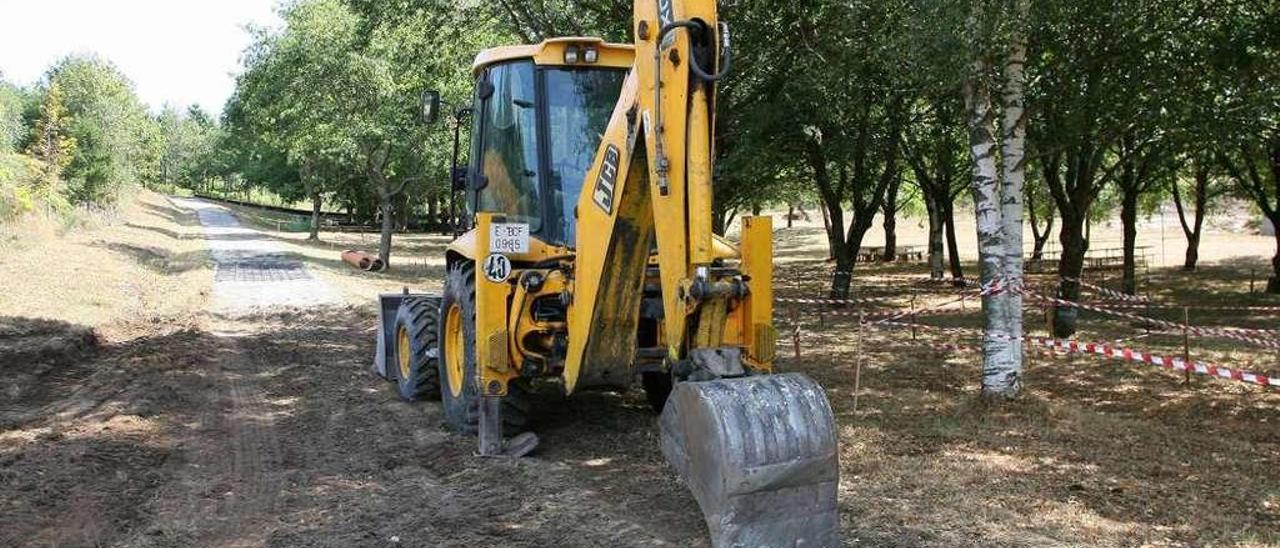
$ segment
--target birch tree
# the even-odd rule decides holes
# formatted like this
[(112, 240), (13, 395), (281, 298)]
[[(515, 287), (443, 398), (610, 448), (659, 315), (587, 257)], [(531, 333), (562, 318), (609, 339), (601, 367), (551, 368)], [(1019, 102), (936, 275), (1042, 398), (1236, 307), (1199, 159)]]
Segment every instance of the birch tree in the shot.
[[(1009, 18), (1003, 21), (993, 21), (976, 8), (968, 17), (971, 40), (989, 36), (999, 30), (1005, 35), (1004, 46), (993, 52), (974, 46), (971, 68), (963, 87), (968, 122), (970, 152), (972, 156), (972, 193), (975, 210), (985, 317), (982, 392), (987, 399), (1008, 399), (1017, 395), (1021, 387), (1022, 365), (1022, 326), (1020, 289), (1022, 285), (1022, 210), (1025, 175), (1026, 122), (1024, 100), (1025, 72), (1027, 53), (1026, 29), (1030, 0), (1013, 0), (1008, 8)], [(999, 121), (993, 99), (993, 84), (999, 84)]]

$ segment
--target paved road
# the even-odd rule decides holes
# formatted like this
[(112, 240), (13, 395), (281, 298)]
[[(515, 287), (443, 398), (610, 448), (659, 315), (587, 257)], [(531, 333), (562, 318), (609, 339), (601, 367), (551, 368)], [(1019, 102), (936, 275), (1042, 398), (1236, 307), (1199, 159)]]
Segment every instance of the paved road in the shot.
[(329, 284), (312, 276), (302, 262), (289, 256), (282, 245), (270, 236), (251, 228), (244, 227), (226, 207), (199, 199), (173, 198), (174, 204), (197, 212), (215, 265), (215, 276), (211, 311), (229, 313), (242, 313), (264, 308), (283, 306), (302, 306), (339, 303), (341, 297)]

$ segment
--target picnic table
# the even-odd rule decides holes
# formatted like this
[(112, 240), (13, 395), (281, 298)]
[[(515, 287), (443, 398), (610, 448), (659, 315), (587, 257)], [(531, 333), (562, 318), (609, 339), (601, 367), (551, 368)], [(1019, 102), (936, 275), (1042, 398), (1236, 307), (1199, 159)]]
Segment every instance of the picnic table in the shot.
[[(925, 252), (922, 246), (906, 245), (898, 245), (895, 249), (895, 260), (904, 262), (919, 261), (923, 261)], [(885, 250), (885, 246), (862, 246), (859, 251), (857, 261), (866, 263), (882, 261)]]
[[(1089, 270), (1111, 270), (1123, 268), (1124, 259), (1124, 247), (1119, 247), (1087, 249), (1084, 259), (1084, 269)], [(1044, 251), (1040, 260), (1034, 260), (1029, 257), (1025, 260), (1029, 271), (1047, 271), (1056, 270), (1061, 259), (1061, 250)], [(1134, 246), (1135, 266), (1142, 267), (1147, 264), (1150, 246)]]

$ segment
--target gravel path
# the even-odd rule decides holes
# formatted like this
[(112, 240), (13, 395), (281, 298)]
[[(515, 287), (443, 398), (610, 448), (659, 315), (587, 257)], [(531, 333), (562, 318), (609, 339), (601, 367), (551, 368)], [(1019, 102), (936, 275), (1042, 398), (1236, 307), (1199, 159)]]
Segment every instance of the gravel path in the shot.
[(197, 212), (216, 268), (211, 307), (212, 312), (241, 313), (264, 308), (284, 306), (302, 306), (340, 303), (340, 297), (337, 291), (327, 283), (312, 276), (302, 262), (289, 256), (282, 245), (271, 237), (257, 230), (243, 226), (227, 208), (199, 199), (173, 198), (174, 204)]

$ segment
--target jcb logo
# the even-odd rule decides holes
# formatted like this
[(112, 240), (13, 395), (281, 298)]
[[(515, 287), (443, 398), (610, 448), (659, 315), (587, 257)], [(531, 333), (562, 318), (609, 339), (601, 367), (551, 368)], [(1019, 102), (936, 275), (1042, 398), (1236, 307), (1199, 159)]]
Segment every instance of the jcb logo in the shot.
[(619, 157), (619, 150), (611, 143), (606, 149), (598, 175), (593, 194), (594, 201), (607, 215), (611, 215), (613, 203)]

